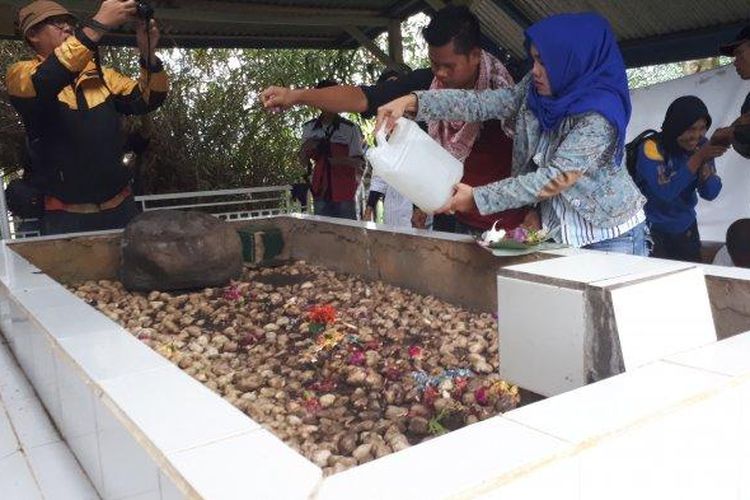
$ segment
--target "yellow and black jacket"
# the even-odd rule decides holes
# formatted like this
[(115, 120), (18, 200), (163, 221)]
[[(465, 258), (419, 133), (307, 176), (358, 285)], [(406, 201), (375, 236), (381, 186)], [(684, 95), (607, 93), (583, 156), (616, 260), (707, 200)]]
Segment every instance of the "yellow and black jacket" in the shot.
[(131, 172), (122, 163), (124, 138), (121, 128), (121, 115), (145, 114), (158, 108), (164, 101), (168, 88), (168, 79), (160, 62), (148, 72), (143, 68), (138, 82), (106, 67), (99, 72), (93, 60), (96, 45), (79, 30), (44, 60), (40, 58), (16, 63), (7, 70), (6, 83), (11, 102), (21, 117), (26, 130), (31, 158), (32, 181), (41, 191), (66, 203), (101, 203), (110, 199), (125, 188), (131, 179)]

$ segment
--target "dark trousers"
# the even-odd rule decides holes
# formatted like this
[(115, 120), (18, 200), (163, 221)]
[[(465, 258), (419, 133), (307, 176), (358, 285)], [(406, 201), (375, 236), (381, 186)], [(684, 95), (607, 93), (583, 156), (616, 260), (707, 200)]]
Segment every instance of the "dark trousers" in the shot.
[(652, 257), (691, 262), (701, 262), (701, 255), (700, 251), (701, 247), (700, 238), (697, 223), (693, 223), (686, 231), (679, 233), (671, 233), (659, 230), (655, 228), (650, 229), (653, 246), (651, 253)]
[(435, 214), (433, 221), (433, 230), (457, 234), (465, 234), (475, 236), (480, 236), (484, 231), (481, 229), (464, 224), (457, 219), (455, 215), (443, 214)]
[(323, 200), (314, 200), (314, 211), (315, 215), (357, 220), (355, 204), (354, 200), (350, 200), (338, 202)]
[(42, 235), (48, 235), (116, 229), (125, 227), (130, 220), (138, 214), (138, 209), (132, 195), (121, 203), (118, 207), (100, 212), (83, 214), (60, 211), (54, 211), (46, 212), (42, 218)]

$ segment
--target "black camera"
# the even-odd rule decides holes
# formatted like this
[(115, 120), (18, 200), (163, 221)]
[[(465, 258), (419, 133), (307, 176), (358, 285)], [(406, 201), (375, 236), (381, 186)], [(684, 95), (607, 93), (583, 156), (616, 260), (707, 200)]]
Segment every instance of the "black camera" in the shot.
[(154, 10), (152, 6), (148, 2), (144, 0), (137, 0), (136, 5), (136, 16), (142, 19), (147, 21), (153, 18), (154, 14)]

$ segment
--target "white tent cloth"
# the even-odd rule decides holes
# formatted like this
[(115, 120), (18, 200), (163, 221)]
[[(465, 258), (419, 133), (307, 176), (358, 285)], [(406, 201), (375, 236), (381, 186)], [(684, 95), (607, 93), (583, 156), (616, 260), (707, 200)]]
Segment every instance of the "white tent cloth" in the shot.
[[(685, 95), (695, 95), (705, 102), (713, 119), (713, 123), (709, 135), (715, 128), (730, 125), (739, 115), (741, 106), (750, 89), (750, 82), (741, 80), (732, 65), (631, 91), (633, 110), (627, 134), (628, 141), (644, 130), (651, 129), (659, 130), (669, 104), (678, 97)], [(736, 219), (750, 216), (750, 160), (740, 156), (732, 149), (726, 154), (716, 161), (718, 173), (723, 183), (723, 189), (718, 198), (710, 202), (701, 199), (697, 208), (699, 229), (703, 241), (724, 241), (727, 227)]]

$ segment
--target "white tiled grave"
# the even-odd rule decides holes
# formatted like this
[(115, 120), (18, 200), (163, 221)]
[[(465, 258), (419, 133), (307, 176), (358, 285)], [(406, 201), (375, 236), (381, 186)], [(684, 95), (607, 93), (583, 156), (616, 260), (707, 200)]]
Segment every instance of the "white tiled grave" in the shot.
[[(71, 450), (102, 498), (115, 500), (197, 498), (443, 498), (558, 499), (648, 497), (655, 491), (662, 497), (695, 498), (713, 490), (712, 498), (743, 498), (750, 493), (750, 431), (750, 358), (734, 353), (750, 345), (750, 333), (667, 357), (661, 348), (649, 354), (658, 360), (628, 367), (626, 373), (576, 389), (558, 386), (563, 394), (465, 428), (323, 480), (321, 470), (140, 343), (108, 319), (64, 290), (0, 243), (0, 329)], [(530, 332), (543, 320), (546, 329), (558, 331), (553, 349), (570, 357), (585, 344), (586, 337), (569, 335), (575, 328), (588, 328), (586, 293), (609, 293), (611, 308), (623, 307), (625, 331), (643, 327), (626, 312), (652, 289), (627, 294), (628, 288), (656, 280), (669, 289), (677, 285), (694, 288), (695, 269), (619, 260), (626, 270), (597, 258), (576, 260), (569, 274), (553, 265), (556, 274), (549, 283), (539, 268), (523, 268), (502, 279), (514, 282), (514, 304), (525, 312), (523, 322), (501, 307), (499, 316)], [(526, 359), (528, 371), (544, 371), (548, 365), (541, 353), (548, 346), (544, 337), (537, 338), (539, 355)], [(586, 383), (585, 372), (570, 370), (568, 380)], [(8, 397), (19, 399), (34, 390), (22, 385)], [(60, 478), (50, 474), (39, 483), (55, 484)], [(9, 470), (20, 470), (16, 459), (5, 463)], [(9, 446), (0, 433), (0, 453)], [(59, 451), (49, 448), (45, 456), (54, 457)], [(693, 306), (700, 303), (700, 293), (694, 293)], [(563, 317), (570, 310), (584, 314)], [(674, 479), (688, 473), (688, 482)], [(583, 255), (575, 253), (558, 261)], [(506, 353), (502, 363), (512, 362)], [(700, 477), (699, 470), (712, 471)]]
[(651, 362), (664, 356), (715, 342), (716, 336), (703, 270), (688, 264), (626, 255), (591, 252), (503, 268), (498, 271), (498, 320), (501, 375), (519, 386), (545, 396), (552, 396)]

